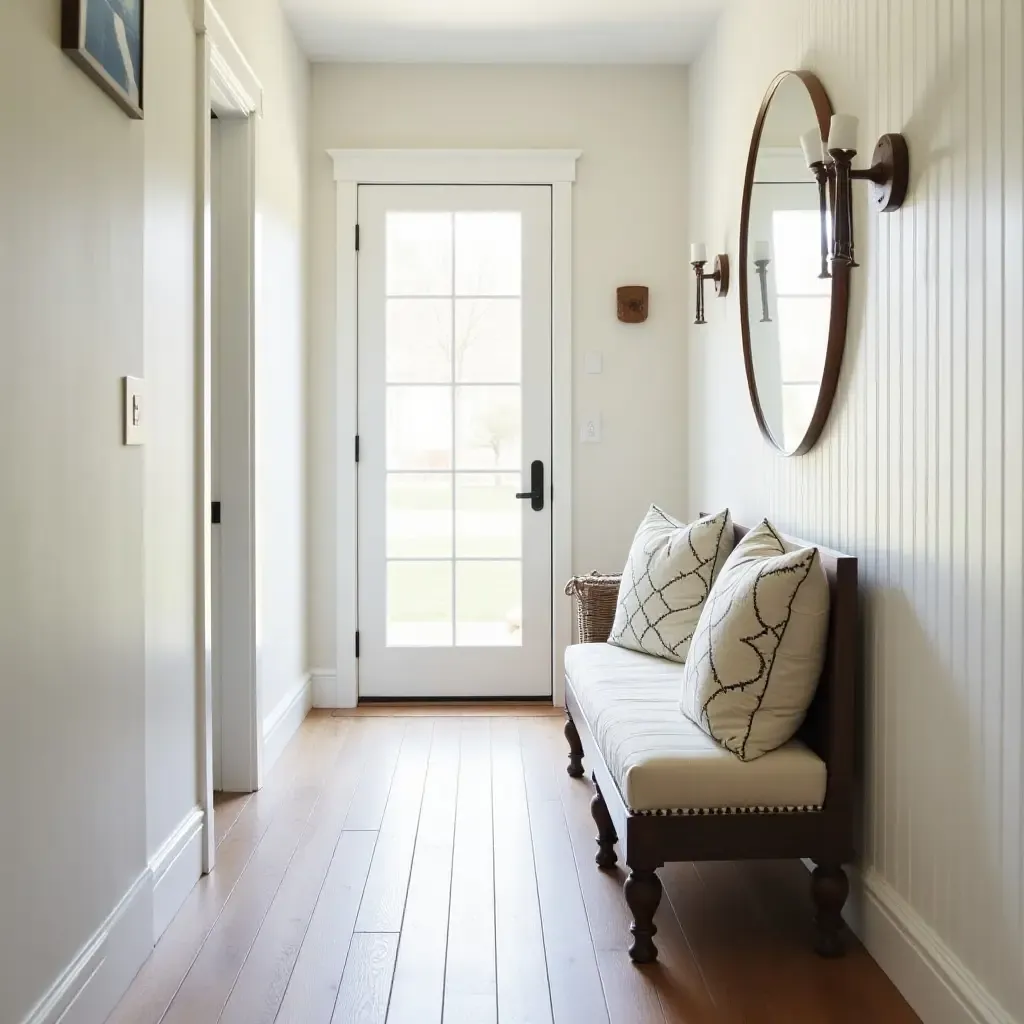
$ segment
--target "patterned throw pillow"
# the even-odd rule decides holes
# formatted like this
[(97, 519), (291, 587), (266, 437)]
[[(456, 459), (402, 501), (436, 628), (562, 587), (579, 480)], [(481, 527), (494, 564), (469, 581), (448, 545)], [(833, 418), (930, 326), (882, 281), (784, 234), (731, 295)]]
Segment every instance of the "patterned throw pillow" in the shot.
[(680, 662), (685, 661), (702, 608), (718, 572), (724, 564), (733, 546), (733, 528), (728, 510), (686, 525), (653, 504), (635, 535), (621, 581), (614, 622), (608, 642), (618, 646)]
[(788, 742), (798, 730), (814, 695), (824, 662), (829, 614), (829, 587), (817, 548), (796, 549), (786, 543), (766, 520), (740, 540), (725, 564), (702, 611), (684, 670), (680, 707), (684, 714), (743, 761), (751, 761)]

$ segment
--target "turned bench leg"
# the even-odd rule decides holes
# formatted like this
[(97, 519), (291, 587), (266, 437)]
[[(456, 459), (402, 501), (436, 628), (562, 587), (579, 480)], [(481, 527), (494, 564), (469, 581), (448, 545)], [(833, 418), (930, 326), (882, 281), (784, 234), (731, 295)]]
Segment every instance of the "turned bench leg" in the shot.
[(584, 772), (582, 762), (584, 752), (580, 738), (570, 713), (567, 710), (564, 731), (564, 735), (569, 745), (569, 763), (566, 770), (570, 777), (579, 778), (583, 776)]
[(629, 954), (634, 963), (643, 964), (651, 963), (657, 960), (658, 952), (653, 940), (657, 930), (654, 919), (662, 894), (662, 885), (655, 871), (631, 868), (630, 873), (624, 884), (625, 899), (634, 918), (630, 928), (634, 940), (629, 948)]
[(830, 958), (841, 956), (844, 951), (842, 910), (849, 893), (849, 883), (842, 866), (827, 864), (817, 864), (812, 874), (811, 889), (815, 910), (816, 935), (815, 948), (819, 955)]
[(594, 778), (595, 793), (591, 800), (590, 808), (592, 816), (598, 829), (596, 840), (598, 845), (598, 851), (595, 857), (596, 862), (599, 868), (606, 870), (613, 868), (617, 862), (617, 856), (614, 846), (618, 838), (611, 818), (602, 794)]

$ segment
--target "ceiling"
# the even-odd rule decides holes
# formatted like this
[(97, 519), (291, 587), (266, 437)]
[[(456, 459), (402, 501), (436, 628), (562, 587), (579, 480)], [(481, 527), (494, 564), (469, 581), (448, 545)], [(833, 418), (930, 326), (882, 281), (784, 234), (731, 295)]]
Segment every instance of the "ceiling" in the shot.
[(531, 63), (686, 63), (696, 55), (725, 0), (281, 0), (301, 44), (312, 59), (322, 61), (382, 62)]

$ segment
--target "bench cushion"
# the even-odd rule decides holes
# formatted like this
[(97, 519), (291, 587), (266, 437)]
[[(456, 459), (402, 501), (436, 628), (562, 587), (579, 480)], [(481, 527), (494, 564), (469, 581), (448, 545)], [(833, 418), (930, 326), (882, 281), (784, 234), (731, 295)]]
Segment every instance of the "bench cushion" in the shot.
[(796, 739), (757, 759), (746, 763), (718, 744), (679, 711), (682, 665), (606, 644), (582, 644), (568, 647), (565, 658), (566, 676), (594, 738), (628, 808), (635, 813), (767, 813), (784, 810), (817, 810), (823, 804), (826, 786), (826, 765), (816, 754)]

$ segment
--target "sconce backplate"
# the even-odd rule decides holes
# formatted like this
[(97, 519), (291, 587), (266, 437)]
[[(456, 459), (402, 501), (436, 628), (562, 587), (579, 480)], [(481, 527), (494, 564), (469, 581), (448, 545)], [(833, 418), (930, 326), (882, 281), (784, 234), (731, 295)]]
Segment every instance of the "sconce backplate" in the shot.
[(909, 185), (909, 153), (906, 141), (901, 133), (882, 134), (873, 152), (872, 170), (876, 172), (881, 180), (875, 183), (873, 189), (876, 210), (881, 213), (892, 212), (900, 208), (906, 197)]
[(617, 288), (617, 314), (620, 321), (625, 323), (636, 324), (645, 322), (648, 318), (649, 298), (649, 290), (647, 286), (630, 285)]
[(727, 254), (718, 254), (715, 259), (714, 268), (714, 278), (716, 297), (723, 298), (727, 296), (729, 288), (729, 260)]

